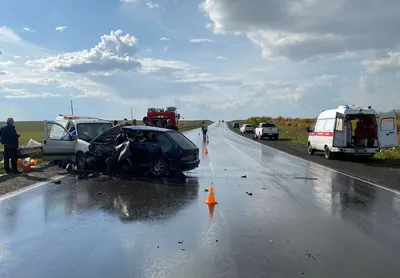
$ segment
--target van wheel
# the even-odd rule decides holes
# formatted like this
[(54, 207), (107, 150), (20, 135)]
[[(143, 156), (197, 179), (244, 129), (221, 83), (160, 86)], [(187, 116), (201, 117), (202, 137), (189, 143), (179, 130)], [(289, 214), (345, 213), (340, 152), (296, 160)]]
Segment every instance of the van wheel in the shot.
[(150, 170), (153, 176), (157, 177), (161, 177), (167, 175), (169, 171), (168, 168), (169, 168), (168, 165), (167, 161), (163, 158), (161, 157), (157, 157), (153, 162)]
[(308, 143), (308, 154), (310, 155), (314, 155), (314, 150), (311, 145), (312, 144)]
[(332, 153), (328, 147), (329, 146), (325, 146), (324, 150), (325, 156), (325, 158), (330, 160), (330, 159), (334, 158), (333, 157)]
[(76, 156), (75, 163), (77, 167), (78, 170), (85, 170), (87, 166), (86, 161), (86, 155), (82, 152), (78, 152)]

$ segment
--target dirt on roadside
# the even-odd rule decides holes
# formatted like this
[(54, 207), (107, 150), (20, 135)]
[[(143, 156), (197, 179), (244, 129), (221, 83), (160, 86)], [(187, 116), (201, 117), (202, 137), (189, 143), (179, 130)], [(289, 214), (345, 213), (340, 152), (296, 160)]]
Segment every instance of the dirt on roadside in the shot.
[[(265, 139), (266, 140), (257, 140), (257, 142), (301, 158), (333, 169), (340, 172), (383, 186), (394, 189), (400, 190), (400, 166), (396, 165), (387, 165), (373, 160), (370, 162), (363, 162), (350, 158), (346, 158), (339, 160), (327, 160), (322, 153), (315, 153), (313, 156), (308, 154), (306, 145), (295, 144), (290, 141), (277, 140), (277, 141)], [(253, 140), (253, 134), (241, 134), (239, 129), (232, 129), (231, 125), (228, 124), (229, 129), (238, 134), (251, 140)]]
[(68, 172), (54, 164), (48, 163), (50, 164), (41, 164), (39, 169), (35, 169), (30, 172), (18, 174), (4, 175), (0, 176), (0, 195), (2, 195), (25, 187), (31, 185), (35, 183), (48, 181), (51, 178), (58, 175), (64, 175)]

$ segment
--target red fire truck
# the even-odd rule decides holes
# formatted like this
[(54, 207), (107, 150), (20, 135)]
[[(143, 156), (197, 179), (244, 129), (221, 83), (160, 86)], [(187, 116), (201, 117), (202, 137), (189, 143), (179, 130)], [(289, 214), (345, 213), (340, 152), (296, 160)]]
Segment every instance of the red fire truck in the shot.
[(162, 108), (148, 108), (147, 117), (151, 125), (164, 127), (167, 125), (167, 121), (170, 120), (170, 124), (177, 129), (178, 129), (178, 122), (180, 118), (180, 114), (176, 112), (178, 111), (176, 107), (167, 107), (166, 109)]

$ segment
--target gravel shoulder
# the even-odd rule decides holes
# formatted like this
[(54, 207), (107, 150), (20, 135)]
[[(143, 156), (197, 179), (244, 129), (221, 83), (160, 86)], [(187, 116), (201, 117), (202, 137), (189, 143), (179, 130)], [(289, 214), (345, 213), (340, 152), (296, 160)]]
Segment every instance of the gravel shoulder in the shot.
[(34, 184), (40, 182), (50, 181), (51, 178), (58, 175), (64, 175), (68, 173), (65, 170), (53, 164), (41, 164), (39, 169), (35, 169), (31, 172), (18, 174), (14, 175), (4, 175), (0, 176), (0, 195), (2, 195)]
[[(326, 160), (322, 153), (317, 153), (312, 156), (308, 154), (306, 145), (296, 144), (289, 141), (284, 141), (280, 140), (276, 141), (266, 139), (264, 140), (256, 140), (263, 144), (301, 158), (330, 168), (343, 173), (383, 186), (400, 191), (400, 166), (390, 165), (390, 166), (372, 161), (373, 162), (360, 162), (350, 158), (339, 160)], [(228, 124), (229, 129), (238, 134), (251, 140), (253, 140), (253, 135), (242, 135), (238, 129), (234, 129)]]

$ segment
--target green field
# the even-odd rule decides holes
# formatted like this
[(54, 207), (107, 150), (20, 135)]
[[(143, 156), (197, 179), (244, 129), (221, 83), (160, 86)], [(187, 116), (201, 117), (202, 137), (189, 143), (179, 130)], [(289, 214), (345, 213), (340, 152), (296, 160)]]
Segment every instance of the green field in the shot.
[[(15, 125), (17, 132), (21, 135), (20, 140), (20, 146), (26, 145), (29, 140), (32, 139), (42, 144), (43, 139), (44, 129), (44, 122), (40, 121), (22, 121), (20, 122), (16, 122)], [(180, 121), (179, 124), (180, 131), (184, 131), (201, 127), (202, 121)], [(0, 164), (0, 174), (4, 172), (3, 164)], [(213, 122), (207, 120), (205, 124), (210, 124)], [(139, 126), (143, 122), (138, 121)]]
[[(279, 129), (279, 139), (282, 140), (289, 141), (295, 144), (307, 145), (308, 139), (308, 135), (305, 130), (307, 126), (312, 127), (315, 119), (286, 118), (282, 117), (274, 118), (268, 117), (253, 117), (246, 120), (240, 120), (229, 122), (230, 126), (233, 122), (239, 122), (240, 125), (245, 123), (252, 124), (255, 128), (261, 122), (271, 122), (275, 124)], [(385, 149), (378, 153), (374, 157), (374, 161), (390, 165), (400, 165), (400, 147), (396, 147), (398, 148)], [(397, 115), (397, 129), (400, 131), (400, 112)], [(398, 138), (400, 143), (400, 132)]]

